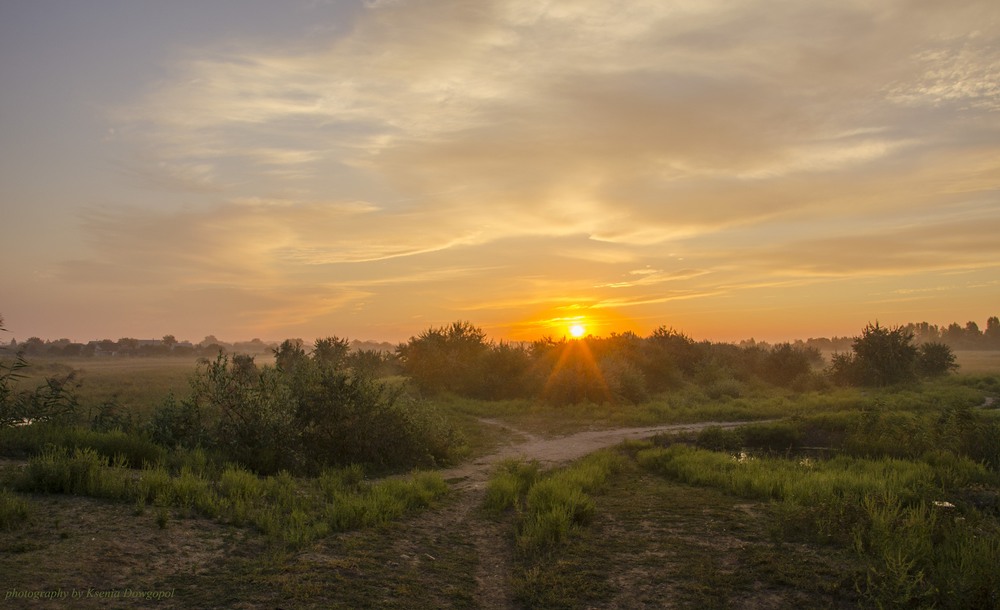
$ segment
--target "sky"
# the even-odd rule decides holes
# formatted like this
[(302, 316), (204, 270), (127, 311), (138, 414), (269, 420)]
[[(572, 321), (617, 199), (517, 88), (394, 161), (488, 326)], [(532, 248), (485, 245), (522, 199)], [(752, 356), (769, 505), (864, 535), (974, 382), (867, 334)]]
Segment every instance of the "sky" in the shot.
[(1000, 7), (996, 0), (743, 0), (476, 0), (88, 0), (0, 0), (0, 310), (8, 337), (85, 340), (120, 337), (236, 340), (326, 337), (396, 342), (454, 321), (470, 321), (495, 339), (527, 340), (565, 335), (571, 322), (596, 335), (670, 327), (702, 340), (774, 340), (859, 334), (865, 324), (979, 322), (1000, 313)]

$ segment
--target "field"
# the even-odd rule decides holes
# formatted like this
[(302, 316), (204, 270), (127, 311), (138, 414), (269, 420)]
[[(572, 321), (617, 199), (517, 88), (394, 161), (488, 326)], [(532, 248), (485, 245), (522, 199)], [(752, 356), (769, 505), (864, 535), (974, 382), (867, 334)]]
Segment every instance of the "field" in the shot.
[(1000, 351), (986, 350), (957, 350), (955, 353), (961, 372), (965, 374), (997, 374), (1000, 370)]
[[(990, 567), (1000, 562), (1000, 413), (989, 399), (1000, 395), (1000, 359), (994, 353), (958, 353), (965, 375), (884, 391), (840, 388), (801, 392), (758, 387), (716, 398), (694, 384), (635, 405), (549, 405), (533, 400), (484, 401), (453, 397), (433, 398), (434, 406), (460, 432), (465, 444), (457, 464), (383, 477), (347, 467), (313, 476), (255, 475), (237, 467), (216, 465), (201, 451), (158, 454), (159, 449), (113, 432), (37, 434), (30, 442), (51, 448), (32, 458), (11, 448), (30, 445), (27, 431), (0, 436), (8, 457), (0, 460), (4, 484), (0, 501), (0, 570), (9, 607), (293, 608), (426, 607), (493, 608), (709, 608), (1000, 607), (1000, 579)], [(195, 363), (168, 359), (35, 362), (35, 378), (78, 370), (80, 402), (87, 412), (112, 399), (139, 420), (146, 420), (167, 395), (186, 396)]]

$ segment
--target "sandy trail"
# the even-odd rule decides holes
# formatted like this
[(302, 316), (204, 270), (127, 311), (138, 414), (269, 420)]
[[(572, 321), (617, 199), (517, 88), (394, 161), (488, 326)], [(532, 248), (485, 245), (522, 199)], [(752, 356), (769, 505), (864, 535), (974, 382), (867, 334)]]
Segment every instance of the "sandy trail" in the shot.
[(477, 458), (462, 465), (438, 472), (457, 489), (477, 489), (485, 484), (495, 464), (508, 458), (521, 458), (527, 460), (537, 460), (543, 468), (550, 467), (577, 459), (601, 449), (616, 445), (625, 440), (645, 439), (661, 433), (677, 433), (697, 431), (710, 427), (731, 428), (762, 422), (733, 421), (719, 422), (706, 422), (595, 430), (589, 430), (555, 438), (543, 438), (496, 420), (480, 419), (483, 423), (500, 427), (515, 433), (520, 437), (520, 441), (506, 446), (491, 454)]

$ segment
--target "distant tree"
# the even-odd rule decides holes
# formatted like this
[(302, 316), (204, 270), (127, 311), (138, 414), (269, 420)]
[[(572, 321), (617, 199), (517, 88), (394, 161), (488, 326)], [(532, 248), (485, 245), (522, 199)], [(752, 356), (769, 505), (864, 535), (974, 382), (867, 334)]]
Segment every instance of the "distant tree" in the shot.
[(974, 321), (968, 321), (965, 326), (965, 335), (967, 339), (975, 340), (979, 338), (982, 334), (979, 328), (977, 323)]
[(659, 392), (680, 384), (684, 376), (693, 374), (704, 358), (704, 350), (688, 336), (671, 328), (660, 326), (642, 343), (642, 349), (638, 364), (650, 391)]
[(1000, 318), (993, 316), (988, 318), (986, 328), (984, 332), (984, 339), (988, 348), (995, 349), (1000, 349)]
[(965, 334), (965, 329), (957, 323), (952, 323), (942, 332), (942, 340), (952, 346), (959, 346), (964, 342)]
[(350, 351), (350, 341), (334, 336), (315, 340), (312, 355), (313, 360), (321, 367), (333, 370), (339, 370), (345, 367), (347, 358)]
[(916, 363), (916, 370), (919, 375), (927, 377), (936, 377), (945, 375), (958, 369), (955, 356), (950, 347), (943, 343), (934, 342), (922, 344), (919, 348)]
[(275, 358), (275, 364), (278, 369), (289, 373), (300, 367), (308, 358), (301, 339), (286, 339), (276, 348), (273, 351)]
[(760, 376), (767, 381), (773, 384), (789, 388), (795, 381), (808, 375), (812, 369), (812, 364), (818, 355), (818, 351), (814, 348), (796, 347), (786, 342), (772, 347), (766, 354), (763, 360), (763, 364)]
[(483, 376), (482, 357), (490, 348), (484, 331), (468, 322), (460, 321), (445, 327), (429, 329), (396, 348), (404, 371), (422, 391), (432, 394), (444, 392), (453, 392), (465, 395), (473, 395), (482, 384)]
[(829, 372), (836, 381), (869, 386), (885, 386), (910, 381), (916, 378), (915, 366), (919, 349), (912, 344), (913, 333), (903, 327), (886, 328), (877, 323), (867, 325), (860, 336), (855, 338), (852, 345), (852, 354), (835, 354)]
[(46, 344), (40, 337), (31, 337), (20, 345), (21, 350), (27, 355), (40, 355), (44, 353), (46, 349)]
[(163, 346), (169, 351), (174, 349), (178, 342), (174, 335), (170, 334), (163, 336), (162, 341)]

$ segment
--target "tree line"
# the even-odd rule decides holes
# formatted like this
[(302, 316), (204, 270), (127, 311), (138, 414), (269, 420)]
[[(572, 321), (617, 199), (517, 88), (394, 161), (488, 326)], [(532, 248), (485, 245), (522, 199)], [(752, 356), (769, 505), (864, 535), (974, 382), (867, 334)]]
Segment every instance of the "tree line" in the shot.
[(765, 384), (803, 391), (839, 384), (884, 386), (948, 374), (958, 368), (950, 346), (937, 342), (915, 343), (915, 334), (906, 327), (886, 327), (871, 323), (852, 341), (848, 352), (835, 354), (828, 367), (818, 347), (797, 343), (771, 345), (746, 342), (740, 345), (697, 341), (674, 329), (661, 326), (645, 338), (630, 332), (571, 340), (546, 338), (527, 344), (488, 341), (483, 330), (467, 322), (456, 322), (446, 327), (431, 328), (396, 348), (399, 367), (419, 391), (427, 395), (447, 393), (483, 399), (538, 398), (556, 404), (591, 402), (640, 403), (654, 395), (691, 383), (703, 388), (710, 397), (737, 396), (749, 386)]
[[(986, 322), (986, 326), (983, 330), (975, 321), (968, 321), (964, 325), (954, 322), (945, 326), (934, 325), (927, 322), (908, 323), (900, 327), (913, 336), (914, 341), (919, 344), (928, 343), (942, 343), (956, 350), (1000, 350), (1000, 318), (991, 315)], [(807, 346), (815, 347), (823, 351), (848, 351), (853, 343), (854, 337), (833, 337), (831, 338), (811, 338), (801, 343)]]
[[(16, 351), (32, 357), (72, 358), (115, 357), (160, 357), (167, 356), (183, 358), (213, 357), (219, 353), (264, 355), (271, 353), (279, 346), (279, 342), (266, 342), (258, 338), (247, 341), (225, 342), (210, 334), (198, 343), (177, 340), (174, 335), (167, 334), (160, 339), (139, 339), (126, 337), (115, 340), (107, 339), (91, 341), (87, 343), (74, 342), (69, 339), (45, 340), (34, 336), (21, 342), (12, 339), (6, 348), (11, 351)], [(350, 343), (353, 350), (370, 350), (391, 351), (395, 347), (390, 343), (382, 343), (354, 340)]]

